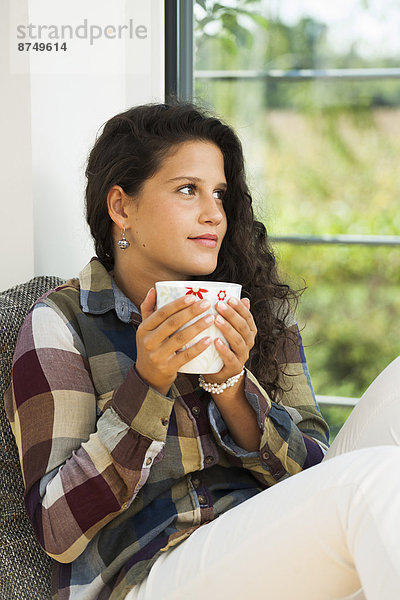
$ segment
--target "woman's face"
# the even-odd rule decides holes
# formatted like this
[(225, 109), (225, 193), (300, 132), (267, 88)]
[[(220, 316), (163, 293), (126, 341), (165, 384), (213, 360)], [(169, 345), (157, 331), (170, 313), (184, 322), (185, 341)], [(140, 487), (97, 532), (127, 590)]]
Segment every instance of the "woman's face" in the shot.
[[(146, 181), (140, 194), (127, 206), (126, 235), (131, 245), (128, 250), (133, 270), (156, 280), (170, 280), (187, 279), (195, 275), (206, 275), (212, 273), (217, 265), (218, 254), (227, 229), (227, 222), (223, 204), (223, 197), (227, 184), (225, 177), (223, 156), (219, 148), (211, 142), (199, 141), (183, 142), (175, 147), (165, 160), (157, 173)], [(215, 237), (216, 241), (195, 241), (195, 237), (207, 235)]]

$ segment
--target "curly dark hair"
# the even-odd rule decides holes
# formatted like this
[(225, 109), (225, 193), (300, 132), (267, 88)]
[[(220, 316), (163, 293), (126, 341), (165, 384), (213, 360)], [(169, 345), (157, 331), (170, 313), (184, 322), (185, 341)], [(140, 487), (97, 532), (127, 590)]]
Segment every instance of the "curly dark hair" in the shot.
[(209, 114), (208, 110), (192, 103), (175, 100), (167, 104), (148, 104), (134, 107), (113, 117), (106, 123), (89, 156), (85, 173), (87, 178), (86, 195), (86, 216), (93, 237), (98, 258), (107, 269), (112, 269), (114, 263), (113, 252), (112, 222), (107, 210), (107, 196), (111, 186), (118, 184), (130, 197), (139, 194), (146, 180), (156, 173), (174, 145), (194, 140), (214, 142), (223, 153), (225, 174), (228, 186), (224, 199), (224, 207), (227, 219), (227, 232), (221, 246), (215, 271), (207, 276), (193, 276), (193, 279), (236, 282), (242, 284), (242, 294), (250, 299), (252, 312), (258, 331), (255, 342), (246, 365), (257, 378), (272, 399), (279, 401), (282, 391), (279, 381), (279, 376), (282, 369), (282, 349), (290, 341), (295, 344), (294, 336), (285, 324), (293, 304), (297, 302), (298, 293), (279, 280), (275, 257), (268, 240), (266, 228), (263, 223), (256, 220), (252, 209), (252, 198), (246, 183), (244, 160), (241, 142), (230, 126), (221, 119)]

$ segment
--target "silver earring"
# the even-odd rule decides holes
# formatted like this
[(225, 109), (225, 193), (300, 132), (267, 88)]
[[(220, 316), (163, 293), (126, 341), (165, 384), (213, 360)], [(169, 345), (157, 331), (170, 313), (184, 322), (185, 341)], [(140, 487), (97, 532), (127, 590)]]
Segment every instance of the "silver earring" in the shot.
[(123, 226), (123, 229), (121, 233), (122, 234), (122, 238), (121, 239), (117, 241), (117, 243), (121, 250), (125, 250), (126, 249), (130, 246), (130, 243), (127, 239), (126, 241), (125, 232), (125, 226)]

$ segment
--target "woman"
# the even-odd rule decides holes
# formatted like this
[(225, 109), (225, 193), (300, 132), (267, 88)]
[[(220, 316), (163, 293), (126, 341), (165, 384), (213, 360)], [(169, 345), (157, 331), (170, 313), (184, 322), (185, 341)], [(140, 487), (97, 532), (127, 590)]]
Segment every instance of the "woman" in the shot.
[[(187, 103), (138, 106), (110, 119), (87, 159), (86, 215), (98, 253), (76, 278), (43, 296), (31, 309), (22, 327), (14, 358), (12, 388), (5, 401), (19, 447), (26, 488), (26, 507), (41, 546), (55, 559), (54, 593), (57, 598), (111, 599), (244, 598), (362, 598), (393, 599), (400, 588), (400, 556), (394, 533), (399, 517), (400, 487), (395, 474), (400, 450), (388, 436), (397, 405), (383, 394), (371, 401), (384, 423), (377, 428), (355, 412), (331, 453), (346, 452), (320, 464), (328, 446), (328, 430), (316, 404), (297, 327), (289, 307), (296, 294), (279, 281), (264, 226), (254, 220), (251, 197), (246, 185), (241, 144), (226, 124)], [(209, 308), (204, 302), (180, 298), (157, 311), (154, 285), (157, 280), (207, 279), (242, 283), (244, 298), (239, 302), (218, 303), (216, 323), (230, 345), (215, 341), (224, 362), (221, 372), (203, 377), (178, 373), (180, 367), (212, 342), (205, 336), (188, 350), (178, 351), (211, 323), (204, 317), (178, 333), (180, 327)], [(355, 449), (369, 444), (351, 439), (356, 430), (384, 448)], [(368, 394), (361, 403), (370, 415), (371, 400)], [(200, 235), (214, 239), (214, 244), (198, 243)], [(398, 361), (391, 370), (399, 379)]]

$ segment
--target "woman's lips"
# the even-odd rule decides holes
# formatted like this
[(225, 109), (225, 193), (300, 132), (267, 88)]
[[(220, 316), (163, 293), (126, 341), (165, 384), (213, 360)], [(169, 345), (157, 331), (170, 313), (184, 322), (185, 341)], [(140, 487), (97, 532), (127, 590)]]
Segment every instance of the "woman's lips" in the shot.
[(215, 240), (210, 239), (206, 238), (188, 238), (200, 245), (207, 247), (213, 248), (217, 246), (217, 241)]

